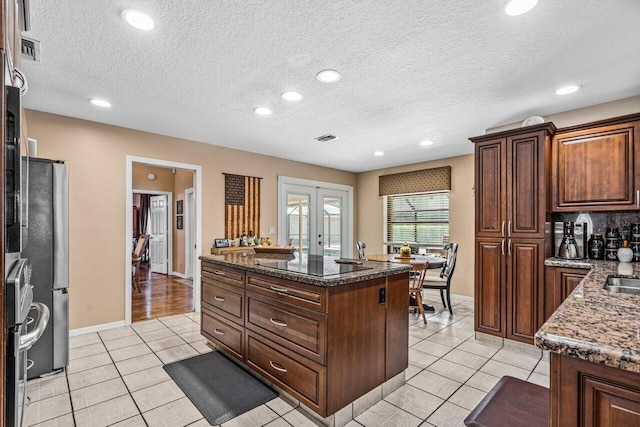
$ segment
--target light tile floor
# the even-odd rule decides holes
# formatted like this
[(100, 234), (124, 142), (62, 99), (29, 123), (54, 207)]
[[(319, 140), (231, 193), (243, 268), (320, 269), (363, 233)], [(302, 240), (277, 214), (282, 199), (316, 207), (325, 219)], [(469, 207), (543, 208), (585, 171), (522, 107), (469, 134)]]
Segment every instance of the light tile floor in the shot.
[[(199, 331), (199, 313), (190, 313), (136, 323), (131, 326), (70, 338), (70, 365), (67, 372), (28, 382), (28, 392), (31, 402), (25, 413), (24, 426), (208, 426), (206, 420), (162, 368), (163, 364), (209, 351)], [(526, 346), (504, 347), (493, 342), (475, 340), (473, 328), (473, 303), (453, 297), (454, 313), (453, 317), (436, 302), (436, 312), (429, 316), (426, 326), (418, 315), (409, 314), (409, 364), (404, 385), (358, 416), (346, 426), (435, 426), (440, 427), (461, 426), (465, 417), (503, 375), (510, 375), (548, 387), (549, 363), (540, 350)], [(282, 426), (312, 426), (317, 425), (294, 405), (280, 397), (223, 424), (223, 427)], [(426, 300), (439, 301), (439, 296), (428, 293)]]

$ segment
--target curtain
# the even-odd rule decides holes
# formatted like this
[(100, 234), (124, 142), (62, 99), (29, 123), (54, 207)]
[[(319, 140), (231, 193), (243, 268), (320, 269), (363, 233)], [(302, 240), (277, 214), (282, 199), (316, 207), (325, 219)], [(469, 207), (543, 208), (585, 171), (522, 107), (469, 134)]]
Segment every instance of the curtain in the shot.
[(140, 234), (146, 233), (147, 231), (148, 219), (149, 215), (150, 201), (151, 195), (147, 194), (140, 194), (140, 205), (138, 210), (139, 226), (138, 230)]

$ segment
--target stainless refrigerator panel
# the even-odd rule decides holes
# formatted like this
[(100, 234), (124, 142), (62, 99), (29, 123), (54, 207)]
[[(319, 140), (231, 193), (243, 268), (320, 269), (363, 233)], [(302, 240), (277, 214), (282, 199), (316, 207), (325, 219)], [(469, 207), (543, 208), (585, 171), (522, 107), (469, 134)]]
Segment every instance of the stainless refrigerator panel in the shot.
[(68, 176), (66, 164), (61, 163), (53, 163), (53, 259), (54, 263), (53, 268), (53, 289), (62, 289), (69, 287), (68, 233), (69, 231), (68, 210)]
[(69, 296), (66, 289), (53, 291), (52, 311), (53, 333), (53, 369), (56, 370), (68, 366), (69, 360), (69, 329), (68, 306)]

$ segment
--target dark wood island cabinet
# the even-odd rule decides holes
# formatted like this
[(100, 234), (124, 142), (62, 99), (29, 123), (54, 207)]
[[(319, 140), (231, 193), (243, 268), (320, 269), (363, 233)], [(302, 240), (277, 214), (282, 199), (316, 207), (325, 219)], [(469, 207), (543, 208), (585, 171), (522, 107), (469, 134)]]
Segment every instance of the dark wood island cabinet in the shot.
[(309, 408), (325, 418), (371, 390), (404, 371), (408, 366), (408, 280), (410, 267), (383, 263), (367, 262), (369, 269), (357, 272), (320, 277), (284, 272), (262, 266), (257, 255), (228, 254), (202, 257), (202, 334), (211, 342), (305, 404)]

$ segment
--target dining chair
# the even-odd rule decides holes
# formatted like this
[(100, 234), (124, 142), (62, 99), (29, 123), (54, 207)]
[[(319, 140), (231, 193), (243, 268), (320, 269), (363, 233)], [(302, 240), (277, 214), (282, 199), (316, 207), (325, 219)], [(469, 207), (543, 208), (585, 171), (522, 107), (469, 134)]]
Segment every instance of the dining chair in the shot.
[(358, 259), (361, 260), (365, 260), (365, 250), (366, 246), (364, 242), (360, 241), (357, 241), (356, 245), (357, 247), (358, 255)]
[[(446, 254), (446, 260), (438, 277), (427, 277), (424, 282), (423, 289), (435, 289), (440, 290), (441, 299), (444, 307), (448, 309), (451, 315), (453, 314), (450, 297), (450, 292), (451, 280), (455, 269), (458, 245), (457, 243), (448, 243), (444, 245), (443, 250)], [(445, 291), (446, 293), (446, 303), (445, 300)]]
[(142, 233), (138, 238), (137, 244), (132, 254), (133, 284), (133, 288), (139, 292), (141, 291), (139, 284), (139, 271), (142, 257), (142, 253), (146, 245), (148, 238), (148, 236)]
[(409, 297), (414, 296), (416, 305), (411, 304), (412, 299), (410, 297), (410, 303), (409, 308), (417, 308), (421, 315), (426, 325), (427, 323), (421, 292), (422, 291), (428, 267), (428, 262), (411, 262), (412, 272), (412, 277), (410, 278), (409, 291)]

